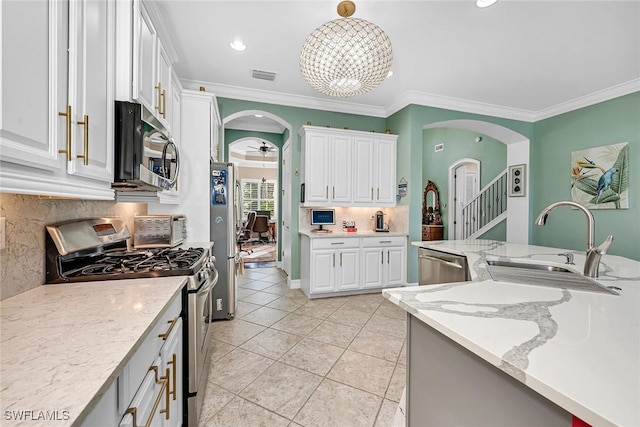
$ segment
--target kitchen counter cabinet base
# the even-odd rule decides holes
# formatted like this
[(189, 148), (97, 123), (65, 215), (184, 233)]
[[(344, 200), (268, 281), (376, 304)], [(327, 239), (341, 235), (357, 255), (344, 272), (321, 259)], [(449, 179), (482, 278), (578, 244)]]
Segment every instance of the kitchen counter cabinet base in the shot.
[(532, 427), (545, 426), (571, 426), (572, 415), (517, 380), (488, 363), (410, 314), (407, 314), (408, 332), (407, 365), (406, 426), (428, 426), (453, 425)]

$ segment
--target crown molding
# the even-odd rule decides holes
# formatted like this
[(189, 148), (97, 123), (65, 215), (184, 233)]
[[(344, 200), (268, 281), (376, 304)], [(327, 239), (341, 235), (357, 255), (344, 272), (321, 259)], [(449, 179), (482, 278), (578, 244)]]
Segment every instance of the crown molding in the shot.
[(453, 110), (457, 111), (503, 118), (529, 122), (533, 120), (535, 113), (531, 111), (523, 110), (484, 103), (437, 95), (416, 91), (407, 91), (393, 101), (385, 110), (387, 117), (407, 106), (411, 104)]
[(182, 82), (185, 88), (196, 89), (200, 86), (204, 86), (209, 91), (214, 93), (219, 97), (287, 106), (293, 107), (362, 115), (375, 117), (386, 118), (386, 113), (384, 108), (375, 106), (331, 100), (317, 98), (276, 92), (257, 89), (251, 89), (240, 87), (193, 80), (183, 79)]
[(398, 96), (387, 108), (334, 100), (329, 100), (297, 95), (211, 83), (201, 81), (182, 79), (183, 86), (187, 89), (196, 89), (201, 86), (220, 97), (294, 107), (363, 115), (374, 117), (387, 118), (409, 105), (417, 105), (438, 108), (532, 123), (632, 93), (640, 91), (640, 79), (636, 79), (538, 111), (532, 111), (512, 108), (415, 91), (408, 91)]
[(595, 104), (640, 91), (640, 78), (620, 84), (565, 102), (556, 105), (536, 112), (533, 122), (542, 120), (590, 106)]

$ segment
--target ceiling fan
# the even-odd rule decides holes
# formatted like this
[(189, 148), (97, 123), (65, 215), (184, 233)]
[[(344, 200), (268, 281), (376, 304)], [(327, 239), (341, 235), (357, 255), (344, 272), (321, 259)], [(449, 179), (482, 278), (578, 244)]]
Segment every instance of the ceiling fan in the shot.
[(275, 152), (279, 150), (275, 147), (271, 147), (269, 146), (263, 141), (261, 146), (257, 147), (254, 147), (250, 146), (248, 147), (263, 155), (263, 157), (267, 157), (267, 155), (271, 152)]

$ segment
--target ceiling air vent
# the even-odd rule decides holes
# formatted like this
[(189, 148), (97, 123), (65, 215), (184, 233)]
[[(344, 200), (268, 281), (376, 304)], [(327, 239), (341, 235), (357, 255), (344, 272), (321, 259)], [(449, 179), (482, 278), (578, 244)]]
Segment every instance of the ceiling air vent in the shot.
[(252, 78), (262, 80), (270, 81), (274, 81), (276, 76), (276, 73), (267, 71), (252, 69)]

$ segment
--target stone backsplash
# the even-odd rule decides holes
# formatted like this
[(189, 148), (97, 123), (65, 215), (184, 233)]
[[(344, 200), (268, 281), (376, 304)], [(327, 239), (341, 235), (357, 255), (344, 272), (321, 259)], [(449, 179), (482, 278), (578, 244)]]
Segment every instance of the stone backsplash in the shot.
[(45, 226), (51, 224), (73, 219), (79, 219), (104, 216), (111, 217), (119, 217), (127, 220), (128, 228), (133, 231), (133, 216), (147, 214), (147, 205), (134, 203), (117, 203), (113, 201), (69, 200), (40, 198), (36, 196), (0, 194), (0, 217), (6, 218), (6, 248), (0, 251), (0, 301), (43, 284), (45, 280)]
[[(385, 221), (389, 226), (389, 230), (393, 232), (403, 232), (408, 233), (408, 206), (401, 205), (392, 208), (360, 207), (337, 207), (331, 209), (335, 209), (335, 225), (322, 227), (334, 231), (342, 231), (342, 221), (354, 221), (358, 231), (374, 231), (375, 227), (375, 213), (380, 209), (385, 215)], [(299, 230), (304, 231), (309, 231), (316, 227), (310, 225), (310, 208), (299, 208)]]

